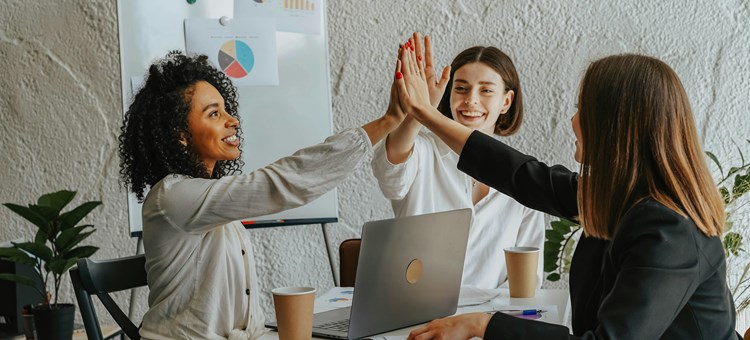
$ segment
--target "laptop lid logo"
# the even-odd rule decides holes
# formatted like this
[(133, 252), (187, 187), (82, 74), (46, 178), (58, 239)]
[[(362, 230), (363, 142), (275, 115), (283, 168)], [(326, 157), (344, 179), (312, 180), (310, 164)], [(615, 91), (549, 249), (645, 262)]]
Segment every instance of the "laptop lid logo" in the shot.
[(423, 265), (422, 261), (418, 259), (414, 259), (408, 264), (406, 272), (406, 281), (411, 284), (414, 284), (421, 278), (423, 269)]

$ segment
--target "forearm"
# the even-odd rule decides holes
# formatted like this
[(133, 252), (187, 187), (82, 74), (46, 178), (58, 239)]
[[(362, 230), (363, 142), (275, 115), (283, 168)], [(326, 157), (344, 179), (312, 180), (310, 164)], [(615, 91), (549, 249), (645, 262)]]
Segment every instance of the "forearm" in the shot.
[(391, 132), (397, 127), (398, 127), (401, 121), (395, 117), (389, 115), (385, 115), (362, 126), (366, 133), (372, 145), (376, 144)]
[(419, 122), (433, 132), (455, 152), (460, 155), (466, 142), (473, 130), (441, 114), (436, 108), (430, 107), (424, 107), (419, 109), (415, 116)]
[(405, 162), (408, 158), (412, 151), (414, 146), (414, 142), (421, 127), (421, 124), (412, 117), (407, 117), (402, 124), (391, 133), (390, 133), (386, 139), (386, 153), (388, 161), (394, 164), (399, 164)]

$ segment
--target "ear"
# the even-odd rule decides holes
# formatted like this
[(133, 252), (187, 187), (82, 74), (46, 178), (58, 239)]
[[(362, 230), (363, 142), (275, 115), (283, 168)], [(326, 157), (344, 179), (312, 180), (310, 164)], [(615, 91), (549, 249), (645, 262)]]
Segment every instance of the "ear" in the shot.
[(184, 132), (180, 132), (179, 135), (179, 141), (182, 145), (187, 147), (188, 143), (188, 140), (186, 135)]
[(508, 90), (505, 95), (504, 98), (503, 107), (501, 111), (501, 114), (506, 114), (510, 108), (513, 102), (515, 94), (513, 90)]

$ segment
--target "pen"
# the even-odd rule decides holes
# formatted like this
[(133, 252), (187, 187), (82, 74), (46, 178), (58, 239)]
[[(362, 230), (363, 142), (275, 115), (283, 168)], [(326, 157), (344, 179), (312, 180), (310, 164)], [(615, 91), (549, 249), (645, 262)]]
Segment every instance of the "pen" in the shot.
[(528, 310), (497, 310), (497, 312), (501, 312), (505, 314), (516, 316), (529, 315), (536, 315), (545, 312), (544, 310), (530, 309), (526, 309)]

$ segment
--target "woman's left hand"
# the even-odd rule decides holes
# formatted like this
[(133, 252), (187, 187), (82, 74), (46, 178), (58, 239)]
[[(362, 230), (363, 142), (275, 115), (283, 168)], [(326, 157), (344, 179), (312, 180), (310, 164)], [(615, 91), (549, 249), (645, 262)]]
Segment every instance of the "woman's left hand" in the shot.
[[(428, 114), (431, 108), (428, 84), (426, 80), (426, 74), (423, 63), (417, 59), (416, 47), (414, 39), (410, 39), (404, 47), (399, 57), (401, 65), (401, 72), (397, 73), (398, 93), (401, 108), (408, 114), (413, 116), (421, 121), (420, 115)], [(415, 37), (419, 38), (418, 33), (415, 33)]]
[(482, 337), (492, 315), (485, 313), (468, 313), (441, 319), (434, 320), (424, 326), (414, 330), (409, 335), (407, 340), (426, 340), (430, 339), (449, 340), (460, 340), (469, 339), (475, 337)]

